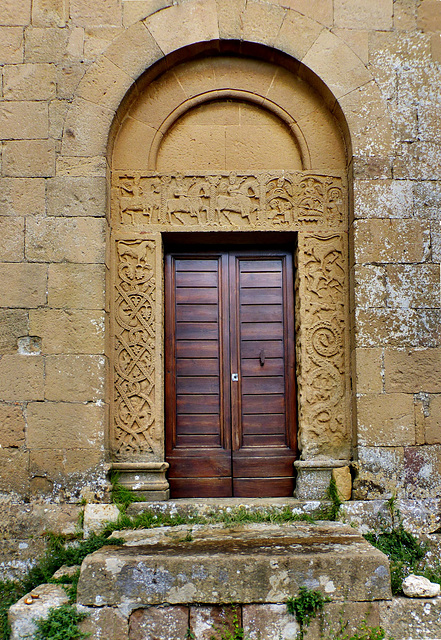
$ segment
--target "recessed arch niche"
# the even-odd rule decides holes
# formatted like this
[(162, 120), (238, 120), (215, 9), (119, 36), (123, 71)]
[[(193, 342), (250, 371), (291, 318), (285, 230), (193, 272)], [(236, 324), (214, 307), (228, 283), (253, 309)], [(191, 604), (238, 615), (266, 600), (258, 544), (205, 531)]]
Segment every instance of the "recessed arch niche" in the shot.
[(351, 454), (348, 311), (348, 225), (347, 146), (332, 98), (318, 91), (319, 81), (309, 82), (297, 63), (290, 65), (265, 52), (266, 60), (244, 55), (240, 53), (200, 55), (145, 75), (125, 101), (115, 125), (111, 163), (111, 212), (112, 246), (110, 299), (111, 331), (112, 406), (110, 436), (113, 468), (120, 472), (122, 482), (152, 499), (168, 497), (164, 443), (164, 298), (163, 249), (165, 234), (233, 234), (295, 232), (295, 340), (299, 453), (296, 496), (311, 495), (311, 477), (318, 497), (327, 483), (331, 468), (347, 464)]

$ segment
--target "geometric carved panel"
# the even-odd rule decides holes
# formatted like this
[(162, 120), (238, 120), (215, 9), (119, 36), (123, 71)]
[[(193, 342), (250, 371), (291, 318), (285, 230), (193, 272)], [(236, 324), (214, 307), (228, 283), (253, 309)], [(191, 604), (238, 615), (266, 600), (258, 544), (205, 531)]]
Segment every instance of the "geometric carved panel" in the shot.
[(162, 174), (151, 172), (114, 172), (112, 180), (112, 219), (115, 254), (113, 265), (114, 290), (112, 320), (114, 385), (112, 443), (114, 460), (157, 460), (162, 454), (164, 439), (162, 408), (162, 359), (161, 262), (162, 256), (161, 233), (168, 231), (298, 231), (297, 310), (297, 381), (299, 397), (299, 440), (303, 458), (320, 456), (347, 457), (350, 447), (348, 337), (347, 188), (343, 177), (300, 172), (265, 172), (250, 174), (238, 172), (219, 172), (191, 174)]

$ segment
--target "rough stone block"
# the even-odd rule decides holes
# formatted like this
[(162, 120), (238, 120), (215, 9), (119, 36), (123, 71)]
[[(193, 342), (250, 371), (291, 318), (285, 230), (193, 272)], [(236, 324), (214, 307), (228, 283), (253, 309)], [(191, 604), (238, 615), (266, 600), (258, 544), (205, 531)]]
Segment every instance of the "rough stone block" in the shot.
[(78, 607), (79, 610), (87, 613), (87, 618), (78, 625), (81, 632), (86, 634), (94, 640), (128, 640), (128, 622), (126, 617), (119, 610), (105, 607), (106, 608), (93, 609)]
[(368, 446), (395, 446), (415, 444), (415, 433), (413, 395), (398, 393), (389, 394), (368, 394), (358, 397), (357, 413), (358, 440), (360, 444)]
[(130, 615), (129, 640), (181, 640), (187, 636), (189, 625), (189, 614), (188, 607), (184, 606), (156, 606), (143, 609), (137, 609)]
[(0, 309), (0, 354), (11, 353), (17, 353), (17, 339), (22, 336), (26, 335), (28, 332), (28, 312), (22, 309)]
[(357, 477), (354, 481), (353, 494), (353, 500), (372, 500), (389, 497), (393, 494), (403, 495), (404, 467), (404, 451), (403, 447), (367, 447), (358, 445), (358, 458), (359, 468)]
[(410, 308), (439, 308), (441, 303), (440, 280), (440, 269), (439, 265), (431, 264), (418, 264), (414, 265), (386, 265), (386, 280), (387, 302), (387, 307)]
[(9, 101), (0, 103), (0, 136), (3, 140), (18, 139), (43, 139), (48, 137), (48, 107), (46, 103), (39, 101)]
[(87, 504), (84, 509), (83, 531), (85, 536), (89, 536), (92, 532), (97, 533), (102, 530), (105, 524), (109, 522), (117, 522), (120, 512), (116, 504)]
[[(80, 83), (76, 93), (78, 97), (83, 98), (88, 101), (104, 106), (109, 109), (116, 110), (121, 100), (121, 87), (129, 87), (134, 78), (130, 77), (127, 72), (122, 70), (114, 60), (108, 59), (106, 50), (106, 56), (100, 57), (98, 61), (89, 68), (88, 72), (84, 78)], [(149, 34), (144, 26), (141, 24), (137, 27), (146, 33), (146, 42), (149, 38)], [(82, 101), (79, 106), (84, 108), (84, 104)]]
[(438, 0), (424, 0), (418, 5), (417, 16), (417, 26), (425, 31), (433, 32), (434, 31), (441, 31), (441, 12)]
[(0, 463), (2, 471), (0, 475), (0, 495), (3, 494), (10, 499), (18, 495), (22, 498), (27, 496), (29, 492), (29, 452), (20, 450), (16, 448), (0, 448)]
[(24, 52), (23, 48), (24, 44), (23, 29), (22, 27), (0, 27), (0, 63), (5, 64), (14, 64), (23, 62)]
[(0, 404), (0, 448), (5, 448), (10, 447), (19, 448), (25, 444), (25, 421), (22, 407), (17, 404)]
[(58, 607), (68, 602), (68, 597), (65, 591), (60, 585), (52, 584), (44, 584), (35, 588), (31, 593), (39, 596), (31, 604), (27, 604), (26, 600), (30, 594), (25, 595), (15, 604), (9, 609), (8, 620), (11, 627), (11, 640), (22, 640), (23, 638), (32, 637), (36, 630), (36, 626), (35, 622), (40, 619), (46, 618), (51, 607)]
[(2, 355), (0, 362), (0, 399), (6, 401), (19, 401), (40, 400), (44, 398), (43, 383), (44, 375), (43, 358), (38, 356), (30, 357), (16, 355)]
[(70, 35), (70, 30), (66, 28), (61, 29), (56, 27), (50, 28), (32, 27), (27, 29), (26, 33), (25, 48), (25, 62), (50, 63), (59, 63), (66, 53)]
[(428, 219), (441, 220), (441, 181), (429, 180), (431, 181), (423, 181), (414, 183), (413, 186), (415, 209), (415, 215), (420, 219)]
[(106, 182), (104, 178), (66, 177), (58, 177), (47, 180), (47, 213), (51, 216), (59, 216), (78, 217), (83, 216), (98, 217), (105, 216), (106, 210)]
[(5, 142), (3, 148), (3, 174), (6, 176), (29, 177), (49, 177), (55, 174), (55, 153), (54, 142), (51, 140), (19, 140)]
[(48, 262), (97, 263), (102, 263), (104, 259), (105, 242), (104, 237), (104, 220), (95, 218), (48, 218), (36, 217), (28, 220), (26, 231), (26, 256), (29, 261)]
[(10, 26), (25, 26), (30, 23), (31, 13), (31, 0), (2, 0), (2, 3), (0, 17), (0, 24)]
[(441, 637), (441, 598), (416, 600), (404, 598), (396, 598), (391, 602), (385, 602), (380, 604), (380, 624), (387, 630), (391, 637), (402, 638), (408, 640), (421, 640), (436, 639)]
[(276, 40), (286, 13), (285, 8), (275, 5), (259, 3), (254, 0), (248, 0), (245, 6), (245, 10), (241, 16), (242, 30), (242, 36), (245, 41), (258, 42), (271, 46), (273, 46)]
[(419, 316), (415, 310), (409, 310), (370, 309), (366, 310), (356, 310), (356, 347), (376, 347), (381, 346), (400, 347), (405, 348), (413, 346), (417, 346), (421, 342), (419, 334)]
[[(234, 613), (231, 606), (192, 606), (190, 609), (190, 620), (189, 627), (192, 633), (194, 633), (196, 638), (203, 640), (211, 640), (213, 635), (220, 634), (226, 635), (227, 633), (234, 634), (234, 630), (233, 617)], [(240, 623), (241, 612), (237, 609), (237, 615)]]
[(354, 183), (354, 218), (408, 218), (412, 217), (413, 211), (413, 182), (404, 180), (387, 180), (356, 180)]
[(97, 176), (102, 177), (106, 177), (107, 164), (105, 156), (83, 157), (77, 157), (73, 156), (67, 157), (61, 156), (57, 158), (56, 169), (57, 176), (88, 177), (92, 177)]
[(392, 177), (392, 163), (391, 158), (385, 158), (377, 156), (353, 156), (354, 177), (356, 180), (389, 179)]
[(49, 136), (60, 141), (62, 139), (65, 119), (70, 105), (68, 101), (64, 100), (52, 100), (49, 105)]
[(97, 448), (102, 444), (104, 424), (104, 408), (99, 406), (90, 404), (89, 405), (70, 403), (38, 402), (32, 402), (28, 404), (27, 421), (28, 425), (27, 434), (27, 445), (31, 450), (42, 449), (50, 449), (57, 450), (61, 448), (70, 449), (82, 449)]
[(86, 60), (95, 61), (99, 55), (103, 53), (112, 41), (125, 31), (121, 26), (109, 26), (99, 26), (85, 27), (84, 55)]
[(358, 30), (335, 28), (333, 28), (333, 33), (345, 41), (354, 52), (361, 59), (363, 63), (367, 65), (369, 60), (369, 30)]
[[(104, 454), (101, 447), (89, 448), (66, 448), (60, 449), (38, 449), (30, 451), (31, 492), (36, 494), (43, 493), (53, 498), (57, 491), (57, 485), (63, 488), (62, 496), (66, 499), (71, 498), (77, 502), (83, 495), (83, 490), (87, 489), (90, 493), (90, 483), (97, 484), (103, 487), (107, 468), (104, 462)], [(104, 494), (101, 490), (101, 499)]]
[(40, 306), (46, 304), (47, 273), (47, 269), (46, 265), (19, 263), (11, 263), (7, 264), (0, 264), (0, 307), (16, 307), (27, 308)]
[(376, 348), (370, 349), (358, 348), (355, 353), (356, 393), (381, 393), (383, 390), (383, 379), (382, 375), (383, 363), (383, 350)]
[[(276, 43), (277, 48), (294, 57), (301, 60), (312, 45), (320, 33), (322, 29), (316, 18), (312, 19), (295, 11), (289, 11), (286, 15), (277, 36)], [(295, 32), (296, 37), (292, 37)]]
[[(4, 86), (3, 87), (4, 97), (9, 100), (46, 100), (55, 97), (56, 89), (56, 69), (55, 65), (49, 64), (35, 64), (30, 63), (18, 65), (5, 65), (3, 75)], [(37, 137), (36, 135), (31, 137)]]
[(172, 0), (131, 0), (123, 2), (123, 23), (124, 27), (128, 27), (137, 22), (145, 18), (149, 15), (172, 4)]
[(372, 265), (356, 265), (354, 269), (354, 297), (357, 308), (373, 308), (386, 307), (386, 290), (385, 286), (386, 272), (386, 268), (382, 266)]
[(61, 355), (57, 356), (47, 356), (45, 363), (45, 399), (53, 401), (78, 402), (90, 402), (103, 400), (106, 369), (106, 364), (103, 356), (76, 355)]
[(404, 475), (403, 482), (406, 497), (411, 499), (420, 500), (429, 495), (436, 499), (441, 497), (441, 445), (436, 444), (432, 445), (418, 446), (404, 448)]
[(0, 178), (0, 216), (26, 216), (45, 213), (46, 204), (45, 197), (45, 180), (42, 178)]
[(368, 4), (362, 0), (334, 0), (334, 24), (338, 27), (354, 29), (387, 30), (392, 28), (393, 24), (393, 0), (370, 0)]
[(352, 485), (352, 480), (349, 466), (343, 466), (345, 467), (334, 468), (332, 471), (332, 477), (336, 484), (336, 486), (340, 499), (346, 501), (351, 499)]
[(95, 2), (91, 3), (90, 0), (70, 0), (70, 16), (73, 22), (78, 26), (103, 25), (120, 25), (122, 22), (122, 15), (121, 0), (103, 0), (98, 3)]
[(295, 640), (297, 639), (300, 628), (294, 615), (288, 613), (285, 604), (253, 604), (249, 605), (244, 605), (242, 613), (243, 619), (243, 626), (246, 638), (250, 640), (261, 640), (261, 638), (268, 640)]
[[(93, 156), (106, 153), (107, 147), (107, 133), (113, 121), (115, 113), (110, 109), (81, 98), (77, 98), (71, 106), (68, 113), (65, 123), (65, 135), (62, 142), (62, 155)], [(129, 83), (126, 84), (128, 89)]]
[(69, 11), (68, 0), (33, 0), (32, 7), (32, 22), (34, 26), (41, 27), (51, 27), (55, 26), (60, 27), (64, 27), (69, 17)]
[(221, 39), (227, 39), (240, 40), (242, 31), (242, 26), (240, 18), (245, 8), (246, 0), (217, 0), (218, 21), (219, 29), (219, 35)]
[[(137, 79), (144, 71), (147, 68), (164, 56), (158, 45), (144, 25), (140, 23), (130, 28), (130, 40), (131, 46), (127, 48), (127, 33), (120, 37), (114, 40), (106, 50), (105, 55), (110, 61), (133, 79)], [(121, 101), (121, 96), (115, 96), (114, 104), (118, 105), (118, 100)], [(113, 76), (117, 75), (112, 70)]]
[(105, 301), (105, 269), (104, 265), (62, 263), (49, 265), (48, 276), (48, 302), (50, 307), (55, 308), (90, 309), (104, 309)]
[(389, 349), (385, 351), (384, 359), (385, 365), (385, 388), (387, 393), (417, 393), (421, 391), (429, 393), (441, 393), (441, 349), (408, 350), (400, 349)]
[(428, 444), (441, 444), (441, 395), (433, 395), (428, 397), (428, 405), (424, 409), (425, 442)]
[(72, 99), (75, 93), (77, 87), (80, 81), (86, 72), (88, 67), (88, 65), (83, 62), (67, 61), (57, 65), (56, 67), (57, 97), (64, 100), (67, 99)]
[(354, 222), (355, 244), (355, 260), (359, 263), (379, 262), (384, 263), (403, 263), (422, 262), (428, 259), (430, 248), (430, 229), (427, 223), (414, 220), (358, 220)]
[(379, 607), (378, 603), (357, 602), (341, 603), (329, 603), (324, 605), (323, 612), (311, 621), (305, 635), (305, 640), (314, 640), (321, 637), (332, 637), (337, 638), (346, 636), (348, 637), (360, 635), (362, 638), (364, 633), (370, 633), (365, 631), (362, 626), (379, 627)]
[(94, 354), (99, 355), (104, 353), (104, 313), (99, 311), (83, 310), (70, 310), (34, 309), (30, 312), (30, 334), (42, 337), (44, 354)]
[(20, 262), (24, 260), (24, 217), (19, 217), (15, 218), (9, 217), (0, 217), (0, 260), (7, 262)]

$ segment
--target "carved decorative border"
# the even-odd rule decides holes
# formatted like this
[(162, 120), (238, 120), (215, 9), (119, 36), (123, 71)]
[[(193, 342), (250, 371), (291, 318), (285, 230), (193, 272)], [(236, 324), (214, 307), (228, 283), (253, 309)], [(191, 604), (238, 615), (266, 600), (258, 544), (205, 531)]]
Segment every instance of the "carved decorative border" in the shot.
[(344, 457), (350, 448), (348, 366), (348, 330), (347, 189), (342, 177), (302, 172), (283, 172), (248, 174), (225, 172), (195, 175), (115, 172), (113, 179), (112, 218), (114, 222), (113, 298), (112, 325), (114, 382), (112, 443), (114, 460), (158, 460), (162, 454), (164, 437), (161, 381), (162, 377), (162, 313), (158, 298), (162, 292), (160, 267), (162, 260), (161, 232), (170, 231), (298, 230), (297, 279), (297, 384), (299, 392), (299, 440), (303, 457), (328, 455)]

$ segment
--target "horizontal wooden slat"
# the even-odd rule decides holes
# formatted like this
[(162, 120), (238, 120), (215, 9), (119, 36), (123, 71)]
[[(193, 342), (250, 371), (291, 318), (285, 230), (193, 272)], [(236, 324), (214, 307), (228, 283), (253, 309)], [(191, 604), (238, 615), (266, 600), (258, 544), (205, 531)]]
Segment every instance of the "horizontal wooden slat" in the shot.
[(176, 345), (176, 356), (179, 358), (192, 358), (196, 357), (213, 358), (217, 358), (219, 354), (219, 344), (217, 340), (203, 340), (201, 339), (196, 341), (179, 341)]
[(249, 414), (242, 417), (242, 427), (243, 433), (249, 435), (253, 433), (258, 435), (273, 434), (285, 434), (285, 414), (272, 413), (269, 417), (267, 414)]
[(218, 321), (219, 311), (218, 305), (214, 304), (176, 304), (176, 321), (183, 321), (216, 322)]
[[(268, 455), (264, 457), (257, 456), (253, 458), (252, 448), (246, 450), (242, 449), (240, 456), (233, 452), (233, 475), (239, 477), (265, 477), (269, 478), (273, 477), (290, 476), (294, 476), (294, 466), (293, 468), (294, 457), (272, 455), (268, 450)], [(275, 448), (274, 454), (277, 452), (277, 448)]]
[(242, 392), (245, 394), (268, 394), (270, 393), (283, 394), (285, 390), (285, 382), (284, 377), (273, 376), (271, 377), (259, 377), (242, 377)]
[(245, 414), (283, 413), (285, 408), (285, 400), (283, 395), (268, 395), (262, 396), (246, 395), (244, 394), (242, 398), (242, 413)]
[(176, 322), (176, 340), (198, 340), (217, 339), (219, 334), (219, 327), (218, 323), (198, 322)]
[(259, 435), (247, 435), (243, 435), (242, 443), (244, 447), (265, 446), (270, 446), (285, 445), (285, 440), (284, 435), (277, 434)]
[(249, 323), (243, 322), (240, 327), (241, 337), (242, 340), (256, 340), (254, 339), (266, 340), (283, 339), (284, 331), (283, 323), (279, 322), (257, 323)]
[(215, 477), (213, 478), (170, 478), (170, 490), (174, 498), (189, 498), (197, 496), (201, 498), (212, 497), (232, 497), (232, 483), (231, 478), (221, 478)]
[(239, 267), (241, 273), (246, 272), (268, 272), (281, 271), (282, 267), (282, 262), (280, 258), (276, 258), (272, 259), (260, 259), (252, 260), (240, 259), (239, 262), (240, 266)]
[(240, 274), (240, 286), (246, 288), (256, 288), (270, 287), (281, 287), (282, 283), (282, 272), (270, 272), (268, 273), (244, 273)]
[(175, 258), (175, 267), (177, 272), (182, 271), (190, 271), (195, 272), (208, 271), (212, 271), (217, 272), (219, 264), (219, 260), (215, 259), (199, 257), (195, 259), (193, 258)]
[(280, 303), (281, 295), (282, 291), (280, 287), (278, 288), (263, 288), (241, 289), (239, 294), (240, 304), (276, 304)]
[(277, 305), (270, 305), (254, 304), (252, 305), (244, 304), (240, 306), (239, 315), (240, 322), (283, 322), (283, 307), (281, 304)]
[(195, 434), (199, 433), (210, 434), (216, 434), (220, 433), (220, 416), (217, 414), (181, 414), (177, 416), (176, 423), (176, 430), (178, 434)]
[(257, 354), (255, 358), (243, 358), (241, 362), (241, 372), (242, 376), (257, 376), (280, 375), (284, 375), (284, 362), (282, 358), (271, 358), (267, 357), (265, 347), (262, 348), (265, 357), (263, 367), (260, 363), (260, 358)]
[(182, 447), (195, 448), (202, 449), (206, 447), (220, 447), (221, 443), (220, 436), (215, 434), (178, 434), (176, 442), (177, 447)]
[(219, 395), (195, 395), (177, 395), (177, 413), (196, 414), (219, 413)]
[[(176, 374), (179, 376), (206, 376), (219, 375), (219, 360), (216, 358), (198, 358), (177, 358), (176, 363)], [(274, 362), (278, 362), (276, 359)]]
[(201, 453), (194, 449), (187, 452), (186, 454), (185, 449), (180, 457), (178, 448), (174, 450), (172, 455), (167, 458), (170, 464), (172, 475), (178, 477), (194, 477), (197, 475), (200, 477), (212, 477), (216, 476), (223, 477), (231, 475), (231, 456), (229, 451), (207, 448)]
[(266, 478), (262, 479), (256, 478), (252, 479), (244, 478), (235, 478), (233, 481), (233, 495), (236, 497), (292, 497), (294, 489), (294, 478), (274, 478), (270, 479)]
[(210, 377), (206, 376), (200, 377), (184, 377), (178, 376), (176, 382), (176, 390), (177, 394), (208, 394), (219, 393), (220, 389), (220, 382), (219, 377)]
[(264, 349), (266, 358), (283, 358), (284, 352), (284, 345), (282, 340), (265, 340), (242, 340), (240, 345), (241, 355), (242, 358), (259, 358), (260, 351)]
[(207, 288), (189, 287), (187, 288), (182, 288), (176, 289), (176, 301), (178, 304), (182, 303), (186, 303), (190, 301), (193, 303), (208, 304), (218, 304), (218, 291), (217, 287)]
[(186, 272), (182, 271), (175, 274), (175, 281), (176, 287), (186, 287), (184, 288), (193, 287), (217, 287), (218, 283), (218, 276), (217, 272)]

